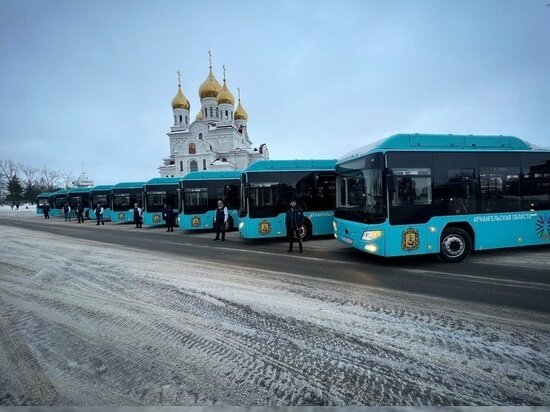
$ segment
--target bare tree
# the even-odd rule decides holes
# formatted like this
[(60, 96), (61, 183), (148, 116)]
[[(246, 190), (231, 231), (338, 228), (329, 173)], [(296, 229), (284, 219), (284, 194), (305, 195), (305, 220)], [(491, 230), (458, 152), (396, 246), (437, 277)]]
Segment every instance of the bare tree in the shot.
[(40, 180), (46, 188), (47, 190), (52, 191), (59, 186), (61, 178), (61, 172), (50, 169), (45, 166), (40, 169), (41, 176)]
[(69, 172), (62, 175), (62, 178), (65, 184), (65, 189), (68, 189), (72, 183), (75, 179), (75, 177), (73, 173)]
[(19, 164), (19, 169), (22, 173), (24, 177), (24, 181), (25, 187), (33, 186), (37, 184), (38, 176), (39, 172), (40, 172), (39, 168), (34, 167), (21, 164)]
[(5, 180), (3, 179), (8, 180), (15, 175), (16, 175), (19, 170), (19, 165), (13, 161), (11, 160), (0, 160), (0, 179)]

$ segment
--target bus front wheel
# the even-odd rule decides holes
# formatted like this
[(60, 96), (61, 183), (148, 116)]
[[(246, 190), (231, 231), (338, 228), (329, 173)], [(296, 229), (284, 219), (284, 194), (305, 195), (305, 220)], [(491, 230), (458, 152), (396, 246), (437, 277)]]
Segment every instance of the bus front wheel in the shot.
[(299, 231), (299, 235), (302, 241), (306, 241), (310, 239), (312, 232), (312, 227), (308, 220), (305, 220), (303, 225)]
[(459, 228), (448, 228), (443, 231), (441, 236), (440, 251), (438, 255), (439, 259), (446, 262), (456, 263), (462, 261), (471, 253), (472, 245), (472, 241), (470, 235), (465, 231)]

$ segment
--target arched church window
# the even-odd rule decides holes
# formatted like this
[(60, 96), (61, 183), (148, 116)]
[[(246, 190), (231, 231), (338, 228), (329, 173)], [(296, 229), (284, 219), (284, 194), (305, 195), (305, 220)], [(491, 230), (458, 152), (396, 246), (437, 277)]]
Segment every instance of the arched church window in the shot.
[(207, 109), (205, 106), (204, 111), (204, 116), (207, 117), (208, 115)]
[(182, 115), (179, 115), (179, 122), (181, 123), (183, 119)]
[(194, 172), (198, 171), (198, 165), (196, 161), (195, 160), (191, 160), (189, 164), (189, 166), (190, 172)]
[(216, 118), (219, 118), (219, 108), (216, 107)]
[(188, 116), (185, 116), (185, 122), (187, 126), (188, 123)]
[(206, 159), (203, 159), (203, 170), (206, 170)]
[(180, 171), (183, 171), (183, 161), (180, 161)]
[(210, 117), (213, 117), (213, 109), (214, 108), (210, 107)]
[(196, 145), (194, 143), (190, 143), (188, 148), (189, 150), (189, 154), (196, 154)]
[(225, 119), (228, 119), (228, 110), (225, 110)]
[(198, 136), (199, 140), (202, 140), (203, 138), (202, 132), (201, 134), (200, 132)]

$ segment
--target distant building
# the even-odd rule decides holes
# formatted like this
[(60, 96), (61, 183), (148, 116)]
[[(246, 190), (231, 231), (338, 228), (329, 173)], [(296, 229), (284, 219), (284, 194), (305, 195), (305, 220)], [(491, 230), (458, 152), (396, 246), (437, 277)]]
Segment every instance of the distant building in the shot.
[(94, 182), (88, 178), (84, 170), (83, 169), (80, 175), (76, 180), (71, 182), (73, 187), (90, 187), (94, 186)]
[(254, 149), (248, 133), (248, 115), (241, 103), (240, 92), (236, 109), (234, 96), (227, 87), (224, 68), (223, 87), (216, 79), (212, 71), (212, 66), (210, 61), (210, 69), (206, 80), (200, 85), (198, 93), (200, 98), (201, 107), (192, 123), (190, 119), (190, 104), (182, 91), (180, 78), (178, 72), (178, 90), (176, 96), (172, 99), (173, 125), (168, 133), (170, 148), (170, 155), (163, 160), (163, 165), (158, 168), (161, 177), (183, 176), (192, 171), (213, 170), (237, 170), (242, 169), (257, 160), (269, 159), (269, 153), (266, 145), (262, 144)]

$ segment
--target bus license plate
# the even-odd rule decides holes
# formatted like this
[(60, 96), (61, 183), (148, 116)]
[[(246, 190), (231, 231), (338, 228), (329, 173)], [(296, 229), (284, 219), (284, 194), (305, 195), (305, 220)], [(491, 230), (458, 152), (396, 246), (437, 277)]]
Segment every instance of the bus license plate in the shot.
[(342, 241), (348, 244), (352, 244), (353, 242), (353, 240), (344, 236), (342, 237)]

